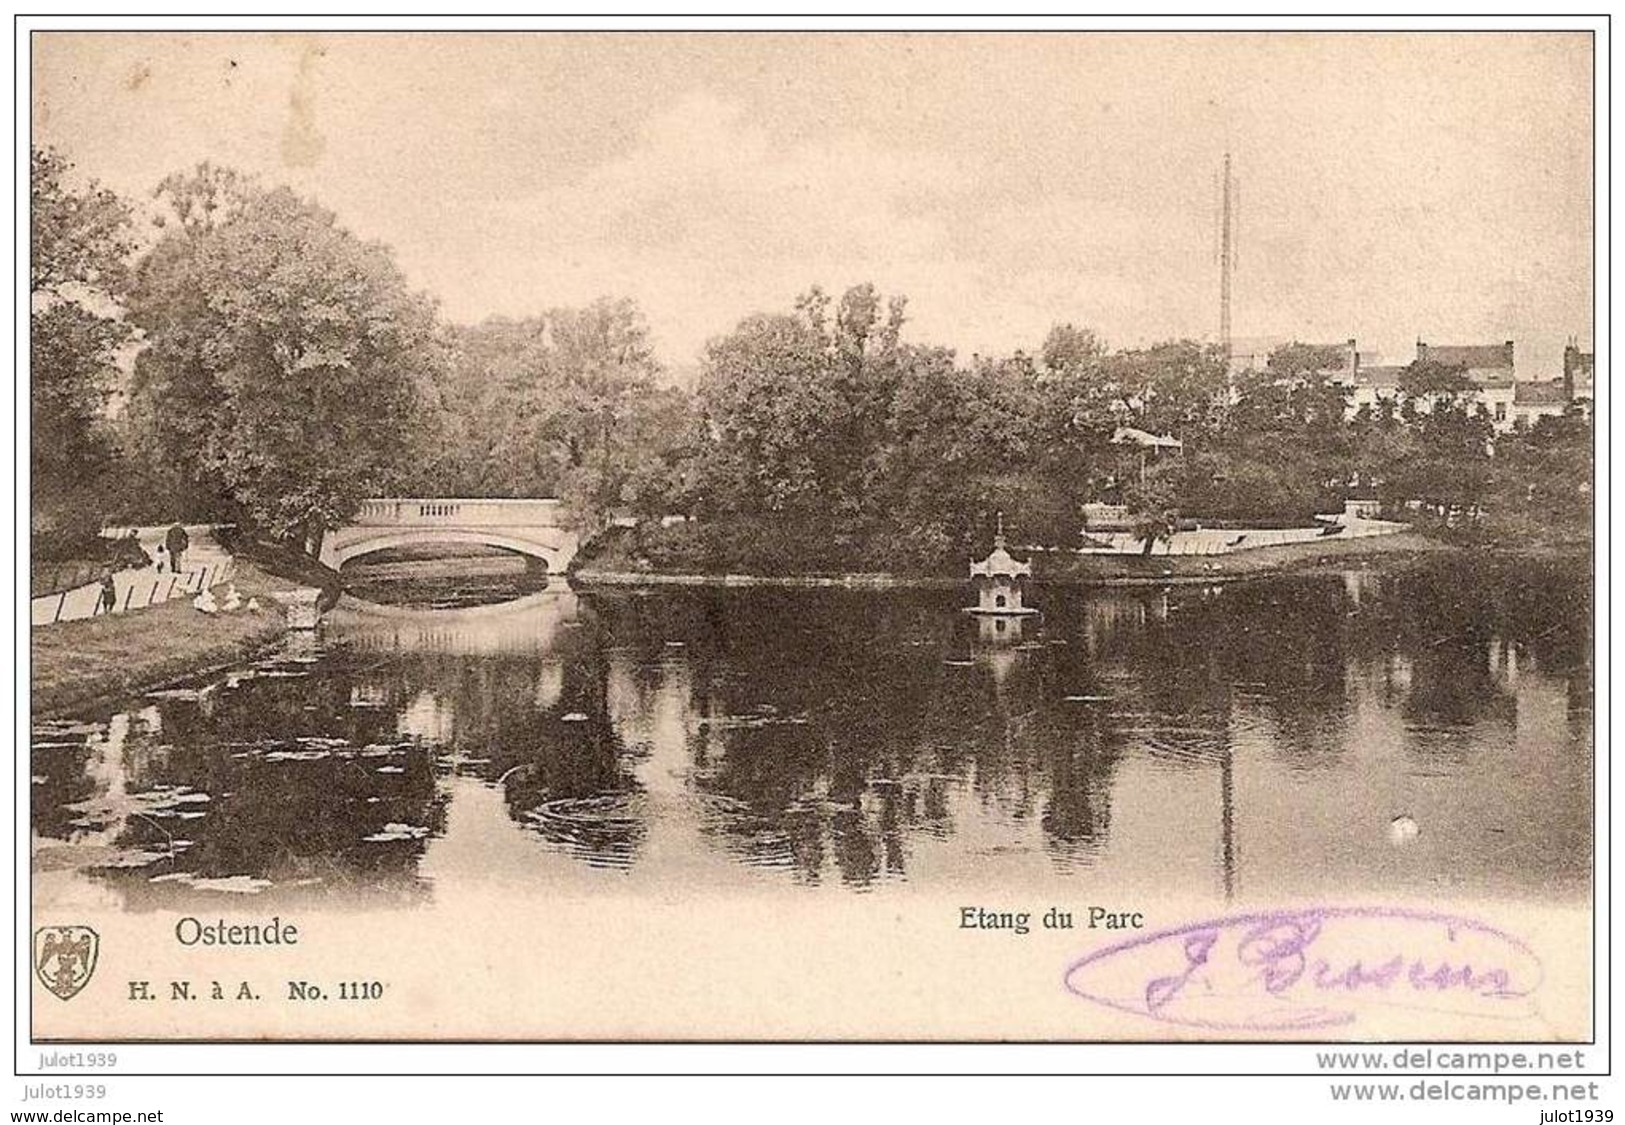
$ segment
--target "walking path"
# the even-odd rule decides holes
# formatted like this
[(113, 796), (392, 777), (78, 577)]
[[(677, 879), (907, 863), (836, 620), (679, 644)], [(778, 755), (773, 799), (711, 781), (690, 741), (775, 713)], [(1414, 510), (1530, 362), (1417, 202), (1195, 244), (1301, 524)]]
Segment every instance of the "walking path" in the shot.
[[(157, 551), (170, 525), (135, 527), (139, 544), (154, 560), (154, 565), (115, 572), (116, 613), (135, 611), (177, 597), (189, 597), (230, 579), (233, 559), (215, 539), (210, 525), (185, 525), (191, 542), (183, 557), (183, 573), (171, 574), (167, 554)], [(63, 593), (54, 593), (31, 600), (31, 623), (34, 627), (100, 615), (101, 583), (93, 582)], [(129, 533), (130, 527), (107, 528), (103, 535), (119, 538)]]

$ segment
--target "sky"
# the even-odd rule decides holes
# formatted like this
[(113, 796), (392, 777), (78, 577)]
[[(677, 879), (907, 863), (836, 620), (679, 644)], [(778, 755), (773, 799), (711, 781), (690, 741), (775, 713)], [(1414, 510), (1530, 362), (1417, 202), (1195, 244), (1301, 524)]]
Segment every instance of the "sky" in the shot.
[(986, 355), (1037, 349), (1052, 323), (1087, 325), (1115, 348), (1180, 337), (1218, 338), (1217, 172), (1228, 149), (1240, 184), (1234, 335), (1358, 342), (1388, 362), (1408, 362), (1418, 337), (1435, 344), (1517, 341), (1520, 378), (1557, 376), (1566, 337), (1591, 344), (1592, 46), (1587, 34), (726, 34), (34, 34), (33, 142), (58, 147), (84, 174), (145, 205), (162, 177), (209, 159), (316, 198), (356, 234), (389, 243), (408, 278), (456, 321), (525, 315), (607, 296), (632, 296), (647, 315), (661, 359), (678, 367), (695, 363), (705, 343), (753, 312), (784, 311), (813, 283), (835, 293), (862, 281), (909, 298), (908, 339)]

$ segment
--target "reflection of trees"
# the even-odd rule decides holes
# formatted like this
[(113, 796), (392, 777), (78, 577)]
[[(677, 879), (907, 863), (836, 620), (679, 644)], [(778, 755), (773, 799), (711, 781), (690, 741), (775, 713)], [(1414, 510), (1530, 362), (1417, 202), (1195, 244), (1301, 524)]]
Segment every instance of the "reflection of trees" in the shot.
[[(953, 831), (950, 795), (956, 778), (967, 778), (973, 799), (1024, 820), (1042, 803), (1045, 837), (1060, 851), (1084, 855), (1098, 845), (1109, 821), (1109, 778), (1115, 753), (1093, 717), (1051, 711), (1055, 701), (1046, 699), (1048, 649), (984, 651), (970, 636), (976, 627), (933, 595), (753, 592), (747, 594), (714, 592), (658, 599), (604, 599), (597, 607), (616, 651), (654, 663), (664, 658), (661, 637), (684, 637), (697, 731), (690, 742), (694, 784), (709, 801), (711, 830), (749, 862), (788, 867), (804, 879), (818, 880), (830, 865), (842, 881), (861, 887), (884, 875), (904, 873), (910, 834), (945, 836)], [(1008, 671), (995, 668), (995, 656), (1014, 657)]]
[(952, 791), (965, 783), (973, 800), (1016, 822), (1036, 815), (1051, 849), (1076, 859), (1099, 851), (1110, 830), (1111, 786), (1121, 755), (1136, 752), (1171, 769), (1227, 772), (1238, 720), (1267, 719), (1263, 744), (1297, 769), (1334, 769), (1345, 759), (1354, 709), (1352, 667), (1380, 667), (1398, 647), (1414, 654), (1401, 706), (1453, 722), (1506, 721), (1505, 697), (1461, 648), (1428, 643), (1442, 630), (1484, 619), (1482, 605), (1464, 613), (1445, 604), (1458, 579), (1420, 588), (1387, 579), (1360, 584), (1357, 599), (1339, 576), (1159, 592), (1044, 591), (1043, 645), (1005, 648), (983, 660), (964, 622), (932, 596), (716, 592), (600, 606), (614, 644), (654, 667), (663, 658), (660, 638), (684, 638), (699, 729), (692, 746), (698, 788), (718, 799), (715, 831), (752, 862), (780, 862), (815, 880), (832, 864), (842, 880), (860, 885), (905, 866), (910, 835), (954, 832)]
[(1465, 729), (1492, 717), (1509, 730), (1516, 722), (1516, 702), (1511, 694), (1504, 692), (1491, 674), (1485, 655), (1485, 645), (1444, 640), (1419, 651), (1413, 662), (1411, 688), (1405, 700), (1404, 713), (1415, 727)]
[[(172, 829), (197, 841), (177, 862), (177, 868), (208, 879), (246, 874), (281, 884), (313, 879), (325, 884), (379, 884), (415, 881), (415, 865), (424, 847), (422, 836), (367, 841), (369, 835), (389, 835), (385, 826), (402, 823), (434, 834), (444, 828), (444, 799), (436, 793), (432, 760), (422, 752), (387, 758), (336, 757), (317, 761), (274, 761), (252, 755), (208, 772), (212, 782), (225, 788), (200, 790), (214, 794), (205, 818)], [(131, 820), (124, 844), (161, 850), (167, 839), (151, 821)], [(378, 772), (383, 761), (403, 771), (397, 775)], [(194, 785), (178, 770), (175, 783)]]
[(65, 807), (94, 797), (97, 788), (96, 781), (86, 772), (92, 753), (82, 737), (51, 735), (43, 738), (37, 736), (31, 756), (31, 823), (34, 832), (41, 836), (57, 839), (69, 839), (75, 831), (72, 821), (78, 818), (78, 814)]
[(596, 864), (624, 865), (630, 861), (645, 832), (637, 801), (636, 782), (626, 765), (626, 749), (609, 722), (603, 701), (604, 664), (601, 658), (590, 664), (575, 664), (566, 669), (564, 694), (556, 707), (512, 714), (503, 736), (523, 760), (503, 773), (504, 793), (512, 817), (553, 844)]
[[(108, 877), (137, 882), (161, 871), (408, 887), (425, 842), (386, 826), (442, 830), (435, 771), (454, 769), (501, 785), (514, 821), (586, 863), (626, 865), (637, 857), (647, 826), (674, 799), (693, 803), (700, 829), (744, 862), (859, 886), (907, 873), (912, 841), (949, 837), (988, 817), (1013, 834), (1028, 826), (1057, 859), (1087, 864), (1109, 840), (1118, 764), (1130, 755), (1204, 785), (1247, 745), (1302, 771), (1344, 768), (1357, 707), (1373, 704), (1405, 716), (1409, 754), (1466, 756), (1517, 728), (1516, 678), (1492, 656), (1515, 643), (1520, 673), (1568, 677), (1570, 715), (1581, 722), (1589, 683), (1587, 592), (1562, 571), (1485, 572), (1440, 564), (1348, 585), (1334, 575), (1153, 592), (1045, 589), (1020, 646), (980, 636), (956, 592), (708, 591), (597, 597), (536, 651), (330, 648), (318, 664), (266, 668), (203, 699), (169, 698), (156, 705), (157, 723), (128, 723), (115, 756), (41, 729), (32, 823), (42, 835), (72, 840), (75, 804), (106, 796), (108, 760), (133, 794), (173, 786), (211, 795), (204, 818), (118, 821), (118, 846), (163, 852), (169, 832), (196, 842), (176, 861)], [(673, 757), (640, 776), (640, 758), (656, 747)], [(1243, 813), (1250, 793), (1244, 783), (1225, 793)], [(1262, 737), (1240, 744), (1236, 735), (1254, 725)]]
[[(1510, 735), (1517, 723), (1516, 687), (1494, 660), (1506, 662), (1509, 649), (1524, 667), (1567, 682), (1570, 702), (1588, 697), (1591, 679), (1589, 663), (1590, 588), (1588, 571), (1575, 564), (1499, 560), (1489, 557), (1443, 560), (1386, 578), (1382, 597), (1361, 609), (1352, 628), (1357, 654), (1401, 652), (1408, 675), (1399, 702), (1413, 732), (1409, 748), (1429, 759), (1467, 760), (1485, 746), (1486, 723), (1502, 735)], [(1471, 729), (1473, 738), (1459, 737)]]
[(1089, 591), (1052, 599), (1053, 629), (1085, 637), (1086, 645), (1071, 643), (1053, 656), (1059, 695), (1106, 696), (1110, 703), (1071, 708), (1080, 717), (1086, 716), (1099, 727), (1094, 736), (1111, 745), (1133, 746), (1171, 768), (1194, 768), (1212, 763), (1228, 742), (1232, 686), (1239, 673), (1228, 665), (1238, 650), (1228, 642), (1222, 603), (1203, 599), (1196, 592), (1164, 593)]
[(1048, 801), (1040, 821), (1052, 846), (1058, 853), (1083, 861), (1102, 851), (1110, 829), (1112, 782), (1122, 742), (1101, 709), (1075, 707), (1057, 714), (1041, 743), (1043, 761), (1048, 783)]
[[(1210, 683), (1209, 708), (1227, 713), (1215, 719), (1222, 728), (1218, 749), (1230, 746), (1229, 716), (1257, 708), (1272, 722), (1272, 743), (1295, 768), (1334, 767), (1348, 748), (1347, 730), (1352, 711), (1346, 673), (1351, 653), (1347, 627), (1349, 599), (1343, 583), (1336, 577), (1281, 580), (1263, 584), (1242, 584), (1187, 602), (1177, 627), (1194, 631), (1206, 642), (1184, 660), (1199, 667)], [(1158, 659), (1179, 660), (1182, 647), (1176, 637), (1158, 653)]]
[(626, 765), (627, 751), (609, 723), (606, 708), (607, 656), (596, 621), (586, 613), (577, 628), (561, 629), (546, 654), (414, 652), (392, 657), (379, 692), (391, 720), (417, 699), (431, 699), (440, 721), (433, 735), (437, 750), (452, 757), (457, 769), (491, 782), (501, 782), (510, 813), (520, 825), (589, 862), (625, 864), (644, 833), (635, 801), (635, 782)]
[[(347, 708), (347, 682), (341, 673), (333, 677), (257, 677), (215, 689), (208, 698), (170, 698), (158, 703), (156, 725), (133, 715), (115, 763), (119, 776), (100, 788), (101, 812), (117, 832), (111, 844), (126, 851), (162, 854), (165, 858), (134, 869), (109, 869), (103, 874), (144, 899), (157, 894), (147, 881), (173, 872), (194, 879), (255, 878), (283, 886), (304, 883), (404, 890), (413, 886), (424, 836), (444, 827), (443, 801), (436, 792), (432, 757), (421, 750), (375, 743), (381, 732), (379, 717)], [(172, 803), (166, 792), (205, 796)]]
[[(913, 822), (943, 817), (942, 802), (907, 775), (917, 756), (920, 731), (954, 620), (913, 598), (825, 592), (705, 592), (657, 599), (605, 599), (598, 604), (612, 645), (647, 663), (668, 657), (665, 640), (682, 638), (681, 658), (689, 663), (697, 730), (691, 750), (694, 785), (706, 800), (709, 826), (732, 850), (753, 862), (786, 866), (815, 881), (831, 863), (842, 880), (860, 886), (904, 865), (903, 836)], [(912, 645), (910, 659), (897, 659), (897, 644)]]

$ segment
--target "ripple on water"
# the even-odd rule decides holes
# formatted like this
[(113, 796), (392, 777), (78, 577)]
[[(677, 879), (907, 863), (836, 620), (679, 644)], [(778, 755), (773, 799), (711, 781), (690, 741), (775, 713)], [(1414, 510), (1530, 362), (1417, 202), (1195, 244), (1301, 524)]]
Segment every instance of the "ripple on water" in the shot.
[(623, 869), (630, 867), (644, 832), (641, 803), (637, 795), (619, 793), (583, 797), (553, 798), (521, 813), (522, 822), (541, 838), (593, 866)]

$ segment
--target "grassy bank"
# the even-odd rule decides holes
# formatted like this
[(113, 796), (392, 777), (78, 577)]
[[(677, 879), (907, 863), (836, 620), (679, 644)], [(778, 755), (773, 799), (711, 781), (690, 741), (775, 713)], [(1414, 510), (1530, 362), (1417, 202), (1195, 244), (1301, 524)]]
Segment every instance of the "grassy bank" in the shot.
[(1396, 534), (1343, 540), (1334, 538), (1250, 549), (1214, 556), (1037, 554), (1033, 557), (1034, 577), (1040, 581), (1124, 585), (1231, 580), (1331, 566), (1361, 565), (1364, 561), (1380, 559), (1386, 562), (1458, 552), (1459, 548), (1411, 531)]
[(341, 578), (337, 572), (304, 552), (285, 546), (270, 543), (242, 534), (234, 527), (225, 526), (215, 529), (216, 538), (234, 557), (240, 565), (246, 563), (256, 568), (265, 581), (281, 584), (277, 588), (287, 590), (298, 586), (319, 588), (323, 592), (318, 606), (324, 611), (336, 603), (342, 588)]
[[(1140, 555), (1083, 555), (1067, 552), (1015, 552), (1031, 558), (1034, 581), (1096, 585), (1136, 585), (1227, 580), (1354, 563), (1379, 558), (1390, 561), (1462, 551), (1459, 547), (1412, 532), (1348, 540), (1329, 539), (1247, 550), (1219, 556)], [(572, 581), (578, 585), (748, 585), (876, 587), (909, 585), (932, 586), (964, 582), (963, 573), (812, 573), (797, 575), (678, 572), (625, 565), (624, 558), (599, 556), (572, 571)]]
[(294, 584), (272, 576), (240, 559), (233, 580), (244, 599), (258, 597), (261, 609), (204, 615), (183, 598), (149, 609), (32, 629), (31, 634), (33, 715), (48, 717), (111, 702), (214, 668), (232, 665), (281, 636), (287, 628), (281, 608), (268, 597), (273, 592), (294, 589)]

